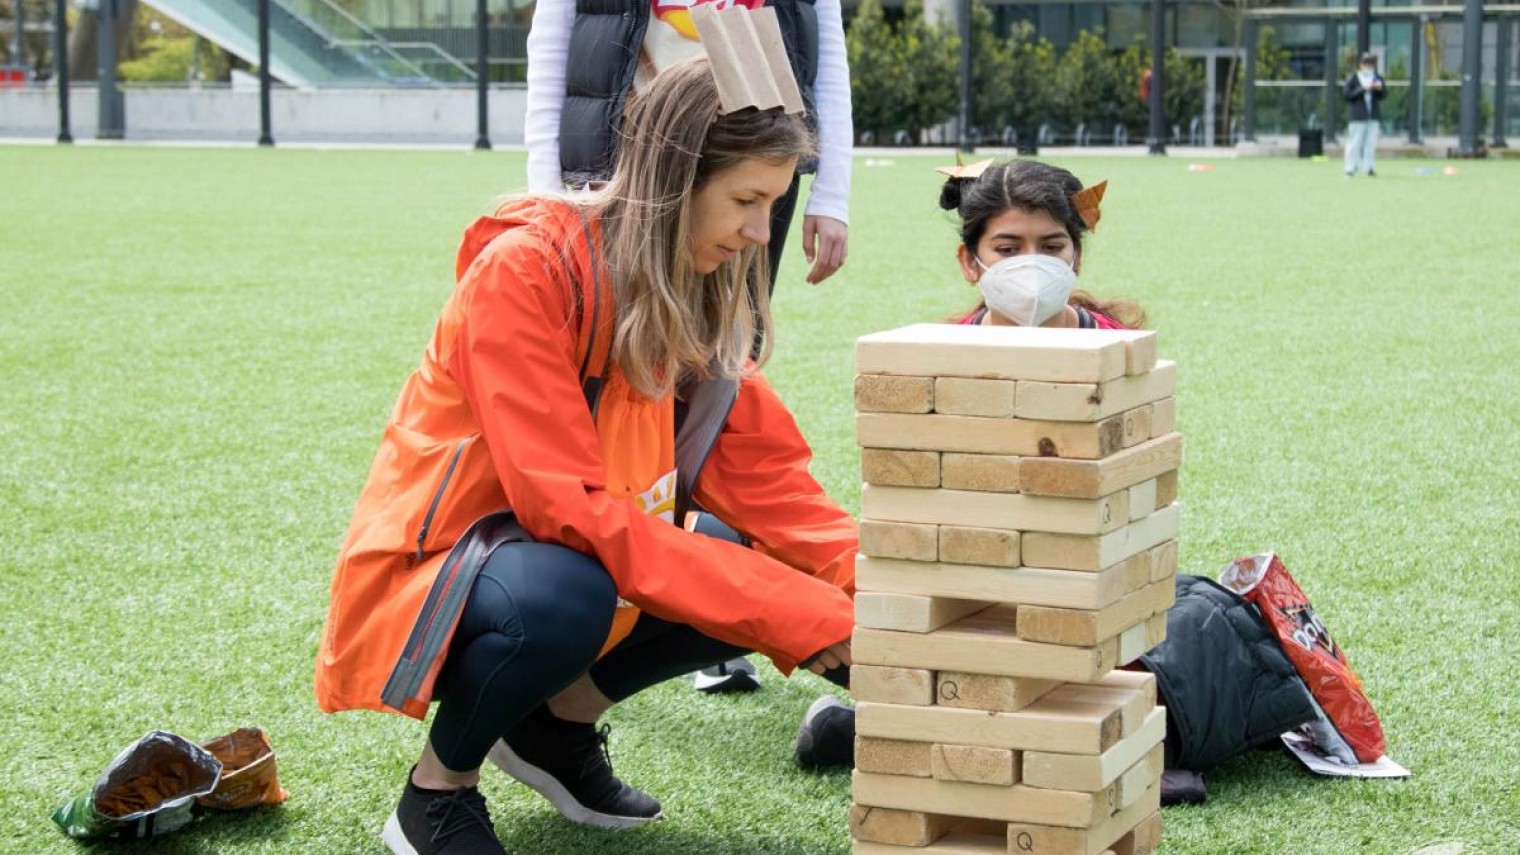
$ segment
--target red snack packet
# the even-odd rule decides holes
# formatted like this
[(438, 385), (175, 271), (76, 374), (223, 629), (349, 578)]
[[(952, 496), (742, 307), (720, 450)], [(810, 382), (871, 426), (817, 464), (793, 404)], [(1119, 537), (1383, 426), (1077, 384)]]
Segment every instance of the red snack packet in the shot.
[(1275, 553), (1266, 553), (1237, 559), (1220, 574), (1221, 584), (1256, 605), (1330, 723), (1361, 763), (1373, 763), (1385, 754), (1386, 743), (1380, 722), (1353, 669), (1301, 589)]

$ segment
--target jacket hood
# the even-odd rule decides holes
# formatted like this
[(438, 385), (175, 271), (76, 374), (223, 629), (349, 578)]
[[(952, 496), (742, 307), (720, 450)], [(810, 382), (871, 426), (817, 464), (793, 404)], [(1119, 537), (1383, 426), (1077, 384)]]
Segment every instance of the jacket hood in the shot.
[(465, 230), (456, 259), (456, 281), (462, 277), (474, 259), (480, 255), (490, 243), (502, 234), (514, 229), (535, 227), (562, 234), (569, 232), (572, 224), (578, 227), (579, 214), (577, 206), (567, 200), (550, 197), (521, 197), (504, 202), (493, 214), (480, 217)]

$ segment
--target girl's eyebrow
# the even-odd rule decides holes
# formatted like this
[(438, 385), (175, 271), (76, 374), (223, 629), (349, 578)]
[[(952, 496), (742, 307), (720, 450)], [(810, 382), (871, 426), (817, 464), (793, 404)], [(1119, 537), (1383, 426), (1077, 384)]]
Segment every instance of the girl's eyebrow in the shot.
[[(1069, 239), (1068, 233), (1063, 230), (1048, 233), (1037, 238), (1037, 240), (1042, 241), (1057, 239)], [(992, 239), (1020, 239), (1022, 235), (1011, 233), (1001, 232), (991, 235)]]

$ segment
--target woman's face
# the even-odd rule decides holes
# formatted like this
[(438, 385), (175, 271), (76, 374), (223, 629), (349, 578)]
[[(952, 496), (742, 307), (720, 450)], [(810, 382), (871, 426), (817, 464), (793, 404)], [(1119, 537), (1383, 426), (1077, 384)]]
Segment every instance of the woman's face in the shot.
[(694, 271), (699, 275), (712, 274), (723, 263), (751, 244), (766, 245), (770, 238), (771, 205), (789, 189), (796, 167), (796, 158), (776, 163), (749, 157), (735, 165), (712, 175), (694, 194), (689, 207), (689, 237)]
[[(992, 217), (978, 242), (974, 256), (969, 248), (962, 244), (958, 247), (958, 259), (967, 282), (977, 282), (985, 269), (1006, 258), (1018, 255), (1039, 253), (1056, 257), (1077, 268), (1078, 258), (1074, 242), (1063, 224), (1042, 210), (1034, 212), (1013, 208)], [(981, 266), (975, 262), (980, 258)]]

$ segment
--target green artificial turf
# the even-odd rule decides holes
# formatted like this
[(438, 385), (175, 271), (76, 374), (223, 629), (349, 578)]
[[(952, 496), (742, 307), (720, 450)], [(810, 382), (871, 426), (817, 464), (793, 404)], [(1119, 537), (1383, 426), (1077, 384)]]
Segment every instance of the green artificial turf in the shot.
[[(380, 853), (377, 833), (424, 738), (422, 724), (376, 713), (319, 714), (309, 686), (332, 562), (387, 413), (450, 288), (457, 235), (498, 194), (523, 184), (522, 154), (0, 147), (0, 651), (0, 852), (77, 852), (46, 817), (143, 732), (160, 727), (200, 740), (249, 724), (269, 730), (290, 799), (284, 807), (210, 818), (156, 844), (104, 846), (114, 853)], [(1212, 576), (1235, 554), (1278, 550), (1363, 678), (1408, 781), (1362, 782), (1314, 778), (1278, 750), (1253, 753), (1210, 774), (1207, 806), (1166, 810), (1165, 853), (1406, 853), (1447, 840), (1484, 854), (1520, 851), (1520, 715), (1514, 654), (1520, 640), (1520, 243), (1520, 166), (1498, 163), (1384, 162), (1379, 179), (1343, 180), (1337, 164), (1285, 160), (1214, 161), (1194, 171), (1183, 158), (1061, 160), (1086, 180), (1111, 179), (1102, 225), (1088, 246), (1082, 281), (1097, 294), (1141, 301), (1179, 373), (1178, 422), (1186, 437), (1182, 570)], [(801, 773), (789, 761), (797, 718), (826, 685), (812, 676), (786, 681), (764, 665), (764, 690), (746, 697), (705, 697), (676, 680), (611, 713), (618, 772), (663, 800), (669, 820), (628, 834), (576, 830), (521, 787), (488, 772), (484, 786), (505, 843), (515, 853), (846, 853), (849, 776)], [(846, 507), (858, 507), (858, 453), (853, 445), (852, 342), (858, 334), (941, 317), (975, 300), (953, 263), (954, 225), (937, 207), (936, 158), (857, 157), (849, 264), (829, 283), (806, 286), (795, 231), (777, 294), (778, 352), (768, 372), (816, 447), (815, 474)]]

